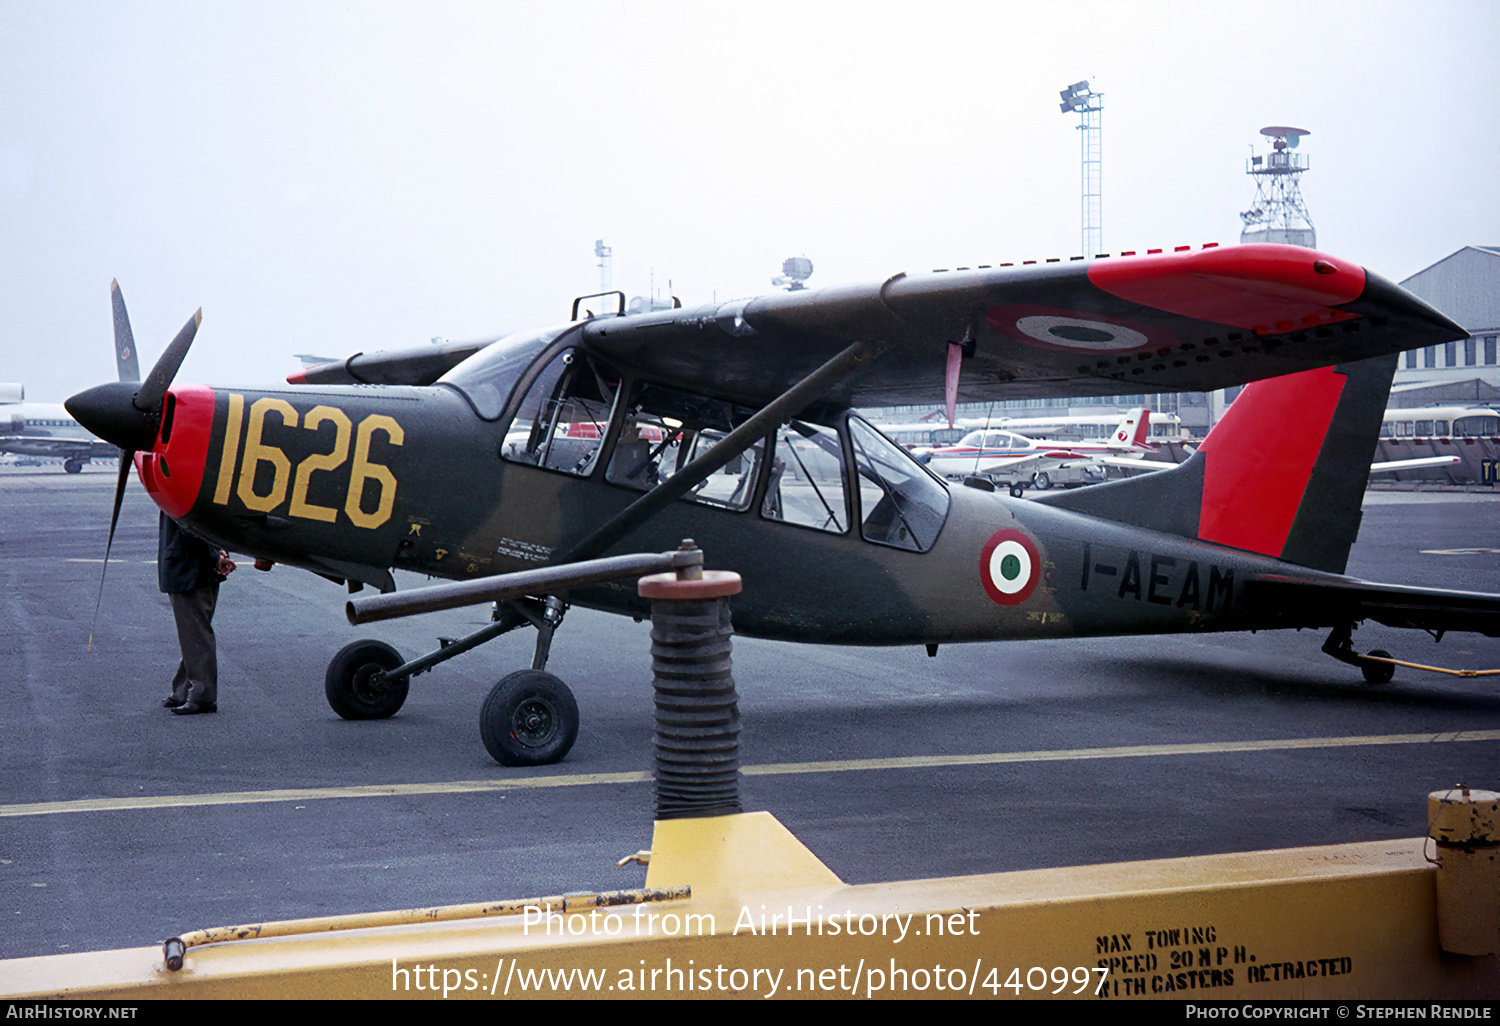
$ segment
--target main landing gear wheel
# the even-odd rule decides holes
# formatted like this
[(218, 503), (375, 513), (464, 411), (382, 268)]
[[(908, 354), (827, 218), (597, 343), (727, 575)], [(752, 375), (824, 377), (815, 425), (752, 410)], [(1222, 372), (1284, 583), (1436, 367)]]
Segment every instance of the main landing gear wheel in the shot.
[(1011, 484), (1009, 489), (1011, 497), (1020, 498), (1024, 496), (1024, 487), (1019, 481)]
[(1053, 483), (1048, 473), (1044, 471), (1036, 472), (1033, 481), (1034, 487), (1038, 490), (1044, 491), (1050, 489)]
[(66, 473), (71, 474), (76, 474), (80, 473), (83, 467), (82, 461), (74, 458), (69, 458), (64, 462), (63, 467)]
[(353, 643), (340, 650), (329, 664), (325, 679), (325, 693), (330, 706), (340, 717), (353, 720), (389, 718), (400, 709), (408, 694), (409, 677), (398, 680), (374, 679), (377, 671), (389, 671), (402, 665), (404, 661), (397, 651), (385, 643), (367, 640)]
[[(1361, 670), (1367, 683), (1379, 685), (1388, 683), (1394, 678), (1395, 666), (1389, 663), (1361, 663)], [(1391, 654), (1384, 650), (1371, 650), (1367, 655), (1382, 658), (1391, 658)]]
[(480, 714), (481, 737), (487, 750), (496, 761), (506, 766), (530, 766), (554, 763), (564, 758), (576, 741), (580, 715), (574, 697), (563, 681), (545, 671), (528, 669), (512, 673), (498, 682), (487, 697)]

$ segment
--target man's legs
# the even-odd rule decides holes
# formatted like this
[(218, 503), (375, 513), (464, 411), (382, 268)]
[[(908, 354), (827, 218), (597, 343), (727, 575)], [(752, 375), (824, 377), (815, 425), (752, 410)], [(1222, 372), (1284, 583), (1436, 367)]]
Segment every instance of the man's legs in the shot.
[[(218, 592), (218, 583), (188, 593), (170, 595), (182, 657), (180, 671), (185, 677), (187, 706), (203, 707), (217, 705), (217, 665), (215, 636), (211, 624)], [(174, 697), (177, 693), (177, 682), (174, 677)]]

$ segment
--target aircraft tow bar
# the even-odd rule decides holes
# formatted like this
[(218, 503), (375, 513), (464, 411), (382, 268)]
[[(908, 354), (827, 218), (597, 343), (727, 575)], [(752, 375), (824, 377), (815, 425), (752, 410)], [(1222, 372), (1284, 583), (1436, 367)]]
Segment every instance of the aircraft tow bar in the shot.
[[(489, 602), (497, 603), (494, 622), (462, 638), (441, 644), (439, 648), (388, 670), (375, 671), (372, 682), (396, 681), (412, 677), (481, 645), (529, 621), (540, 631), (534, 669), (543, 669), (553, 630), (561, 617), (561, 606), (553, 601), (556, 594), (572, 588), (646, 574), (695, 568), (700, 575), (704, 555), (689, 539), (677, 550), (660, 553), (637, 553), (569, 563), (357, 599), (346, 603), (346, 617), (354, 625)], [(540, 594), (552, 596), (540, 615), (534, 615), (518, 598)]]
[(659, 553), (640, 553), (606, 557), (490, 576), (469, 581), (440, 584), (401, 592), (355, 599), (346, 603), (346, 616), (353, 626), (389, 619), (532, 595), (557, 593), (573, 588), (635, 576), (665, 572), (692, 565), (702, 568), (703, 552), (695, 547)]

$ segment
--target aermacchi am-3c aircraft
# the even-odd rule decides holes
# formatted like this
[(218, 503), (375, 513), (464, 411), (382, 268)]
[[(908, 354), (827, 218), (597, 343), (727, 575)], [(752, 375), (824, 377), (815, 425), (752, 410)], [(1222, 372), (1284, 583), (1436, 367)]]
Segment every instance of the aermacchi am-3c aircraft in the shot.
[[(448, 583), (350, 601), (350, 619), (364, 620), (490, 600), (512, 573), (631, 552), (664, 552), (689, 537), (746, 581), (733, 613), (742, 634), (814, 643), (936, 646), (950, 642), (1311, 627), (1331, 630), (1324, 650), (1381, 682), (1394, 672), (1381, 653), (1356, 653), (1350, 632), (1365, 619), (1403, 628), (1500, 634), (1500, 596), (1370, 583), (1341, 576), (1358, 528), (1363, 491), (1398, 352), (1463, 337), (1463, 329), (1413, 296), (1353, 263), (1309, 249), (1256, 245), (1067, 262), (973, 267), (633, 316), (617, 315), (580, 318), (492, 342), (360, 355), (293, 374), (286, 389), (258, 390), (172, 384), (200, 318), (191, 319), (140, 387), (116, 381), (76, 395), (67, 404), (79, 421), (132, 455), (142, 482), (164, 512), (223, 548), (390, 593), (393, 567), (448, 579)], [(982, 480), (944, 482), (850, 410), (935, 401), (1206, 390), (1254, 380), (1188, 462), (1153, 475), (1019, 501)], [(345, 718), (385, 718), (400, 709), (412, 674), (520, 625), (538, 627), (535, 664), (500, 681), (485, 703), (480, 732), (497, 760), (518, 766), (562, 759), (578, 731), (570, 691), (543, 667), (566, 602), (639, 617), (649, 611), (630, 580), (496, 597), (492, 624), (409, 663), (381, 642), (355, 642), (332, 659), (324, 684), (331, 706)], [(127, 322), (116, 290), (116, 325)]]
[(1008, 478), (1010, 495), (1020, 497), (1024, 492), (1023, 480), (1040, 490), (1047, 490), (1053, 483), (1051, 475), (1068, 468), (1081, 467), (1088, 479), (1103, 480), (1106, 466), (1119, 460), (1119, 454), (1133, 454), (1135, 458), (1124, 463), (1133, 467), (1142, 455), (1155, 449), (1147, 440), (1150, 425), (1149, 410), (1138, 407), (1128, 412), (1109, 438), (1103, 441), (1068, 442), (1042, 438), (1033, 438), (1000, 428), (975, 430), (951, 445), (915, 449), (912, 453), (933, 471), (946, 478), (959, 480), (972, 476), (985, 477), (996, 483), (1004, 483)]

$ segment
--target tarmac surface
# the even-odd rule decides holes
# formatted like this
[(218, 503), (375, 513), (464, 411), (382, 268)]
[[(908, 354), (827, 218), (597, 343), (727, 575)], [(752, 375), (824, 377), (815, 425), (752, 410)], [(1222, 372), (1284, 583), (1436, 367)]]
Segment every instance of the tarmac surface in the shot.
[[(190, 929), (277, 919), (640, 886), (645, 870), (614, 861), (650, 844), (652, 811), (649, 625), (574, 608), (557, 635), (549, 667), (576, 691), (583, 725), (570, 758), (555, 767), (510, 770), (491, 762), (478, 737), (478, 709), (494, 680), (530, 663), (533, 634), (518, 632), (416, 678), (402, 712), (387, 721), (344, 722), (328, 708), (321, 685), (328, 658), (353, 639), (378, 636), (410, 657), (485, 622), (483, 607), (352, 629), (343, 619), (344, 590), (300, 570), (240, 568), (220, 591), (220, 713), (176, 718), (160, 707), (178, 656), (169, 605), (155, 587), (156, 509), (132, 480), (116, 539), (91, 652), (86, 649), (108, 524), (115, 466), (96, 463), (75, 477), (54, 466), (0, 469), (0, 958), (151, 944)], [(1466, 679), (1404, 670), (1381, 688), (1319, 652), (1321, 633), (1002, 643), (923, 649), (843, 649), (736, 639), (734, 657), (743, 723), (744, 808), (770, 810), (841, 877), (854, 883), (1416, 836), (1426, 833), (1426, 793), (1460, 782), (1500, 790), (1500, 739), (1459, 740), (1455, 732), (1500, 730), (1500, 677)], [(1500, 592), (1500, 503), (1473, 493), (1371, 493), (1349, 573), (1374, 580)], [(1369, 624), (1354, 642), (1419, 662), (1467, 668), (1500, 668), (1500, 639), (1394, 631)]]

